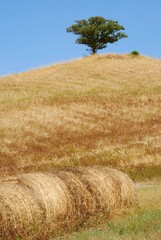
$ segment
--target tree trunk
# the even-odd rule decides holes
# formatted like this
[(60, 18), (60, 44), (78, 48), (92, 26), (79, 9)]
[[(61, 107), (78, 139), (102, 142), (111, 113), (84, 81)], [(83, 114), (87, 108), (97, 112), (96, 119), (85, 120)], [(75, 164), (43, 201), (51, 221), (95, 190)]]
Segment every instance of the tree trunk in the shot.
[(96, 48), (91, 48), (91, 54), (96, 54), (97, 50)]

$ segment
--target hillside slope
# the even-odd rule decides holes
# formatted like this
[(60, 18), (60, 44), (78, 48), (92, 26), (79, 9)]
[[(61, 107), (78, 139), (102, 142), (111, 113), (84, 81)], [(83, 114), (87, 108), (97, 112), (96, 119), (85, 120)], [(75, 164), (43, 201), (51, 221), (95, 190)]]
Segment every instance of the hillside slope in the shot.
[(0, 172), (1, 176), (11, 174), (41, 170), (49, 170), (54, 167), (64, 168), (72, 166), (84, 165), (84, 166), (97, 164), (116, 167), (130, 171), (135, 168), (141, 169), (150, 168), (150, 176), (161, 172), (161, 64), (161, 60), (154, 59), (142, 56), (134, 57), (127, 55), (121, 55), (110, 54), (87, 57), (69, 62), (46, 67), (19, 74), (15, 74), (5, 77), (0, 78)]

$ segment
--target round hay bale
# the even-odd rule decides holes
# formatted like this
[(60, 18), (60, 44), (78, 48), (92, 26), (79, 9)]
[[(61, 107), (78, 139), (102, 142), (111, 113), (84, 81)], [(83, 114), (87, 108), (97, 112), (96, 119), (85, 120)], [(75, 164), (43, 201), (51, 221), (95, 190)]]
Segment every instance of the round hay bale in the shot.
[(1, 231), (10, 231), (8, 230), (16, 231), (21, 229), (25, 229), (30, 226), (31, 226), (34, 222), (35, 226), (41, 224), (42, 216), (42, 210), (39, 204), (29, 189), (16, 183), (6, 182), (7, 183), (0, 184), (0, 226), (2, 226)]
[(92, 195), (96, 202), (96, 212), (101, 212), (110, 213), (110, 211), (114, 209), (120, 205), (121, 201), (121, 189), (119, 184), (115, 179), (115, 178), (108, 174), (100, 168), (94, 167), (90, 167), (86, 168), (82, 168), (72, 169), (70, 171), (78, 176), (85, 185)]
[(81, 180), (77, 175), (72, 172), (64, 171), (60, 171), (55, 174), (64, 181), (70, 192), (73, 202), (73, 210), (72, 219), (75, 218), (79, 219), (79, 223), (83, 218), (83, 221), (93, 214), (95, 211), (96, 207), (96, 203), (95, 199), (91, 193), (87, 188), (87, 187)]
[(53, 174), (45, 173), (38, 173), (40, 172), (36, 173), (25, 174), (18, 177), (18, 180), (21, 185), (25, 187), (26, 186), (32, 191), (35, 197), (39, 203), (42, 209), (43, 209), (44, 221), (51, 223), (52, 222), (57, 222), (57, 220), (61, 221), (65, 220), (71, 213), (72, 211), (72, 202), (71, 198), (70, 193), (64, 181), (63, 181), (57, 176)]
[(132, 181), (127, 174), (124, 173), (118, 170), (110, 168), (104, 167), (106, 168), (101, 168), (103, 167), (97, 169), (100, 169), (114, 178), (116, 182), (120, 185), (121, 191), (121, 201), (122, 205), (127, 206), (127, 207), (130, 206), (134, 205), (138, 203), (138, 196), (137, 198), (135, 187)]
[[(18, 176), (5, 179), (0, 182), (0, 236), (7, 236), (5, 239), (13, 239), (11, 233), (24, 231), (29, 233), (33, 226), (36, 231), (39, 231), (41, 238), (43, 233), (42, 231), (44, 226), (46, 230), (46, 234), (52, 232), (54, 228), (57, 229), (58, 227), (64, 230), (69, 227), (74, 228), (73, 229), (86, 220), (91, 216), (97, 216), (97, 214), (103, 214), (107, 216), (114, 210), (124, 205), (129, 206), (136, 203), (136, 197), (134, 185), (129, 177), (125, 174), (117, 170), (105, 167), (89, 167), (85, 168), (75, 168), (62, 171), (55, 171), (52, 173), (40, 173), (42, 172), (23, 174)], [(22, 240), (27, 235), (23, 235)], [(11, 238), (6, 235), (10, 234)]]

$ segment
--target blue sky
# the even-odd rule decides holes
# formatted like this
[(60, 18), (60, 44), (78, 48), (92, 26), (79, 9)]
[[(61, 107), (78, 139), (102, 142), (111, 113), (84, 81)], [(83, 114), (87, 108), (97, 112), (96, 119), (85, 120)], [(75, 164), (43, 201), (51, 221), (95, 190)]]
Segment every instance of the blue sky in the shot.
[(88, 55), (86, 50), (87, 46), (75, 44), (76, 37), (74, 34), (66, 32), (66, 28), (73, 24), (75, 20), (86, 19), (92, 16), (101, 16), (112, 20), (116, 20), (125, 27), (125, 33), (130, 37), (121, 40), (116, 43), (108, 45), (106, 49), (98, 52), (101, 53), (128, 53), (134, 50), (138, 50), (141, 54), (157, 58), (161, 58), (161, 0), (105, 0), (0, 0), (0, 76), (7, 74), (20, 72), (47, 65), (77, 58)]

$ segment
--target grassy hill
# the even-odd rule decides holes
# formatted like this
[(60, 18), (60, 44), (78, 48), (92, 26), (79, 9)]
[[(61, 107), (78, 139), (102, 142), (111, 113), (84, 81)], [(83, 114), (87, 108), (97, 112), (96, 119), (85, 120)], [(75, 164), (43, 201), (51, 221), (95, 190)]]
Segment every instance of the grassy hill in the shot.
[[(0, 172), (1, 176), (40, 170), (46, 171), (54, 167), (64, 168), (72, 166), (84, 165), (84, 166), (101, 164), (99, 165), (113, 166), (122, 169), (130, 174), (133, 179), (142, 179), (156, 177), (161, 173), (161, 66), (161, 60), (141, 56), (135, 57), (128, 55), (107, 54), (92, 56), (60, 64), (50, 66), (18, 74), (15, 74), (0, 78)], [(145, 170), (140, 174), (141, 169)]]
[[(160, 239), (161, 233), (160, 221), (161, 211), (160, 197), (161, 181), (161, 60), (142, 56), (108, 54), (92, 56), (64, 63), (46, 67), (18, 74), (15, 74), (0, 78), (0, 178), (9, 175), (37, 171), (50, 171), (54, 168), (66, 168), (76, 166), (100, 165), (116, 167), (128, 173), (134, 181), (144, 180), (144, 182), (136, 184), (140, 202), (139, 206), (131, 209), (123, 208), (119, 210), (109, 219), (105, 218), (89, 219), (79, 232), (65, 235), (62, 240), (96, 239), (127, 240), (145, 240)], [(62, 228), (55, 236), (65, 233)], [(36, 239), (32, 235), (30, 239)]]

